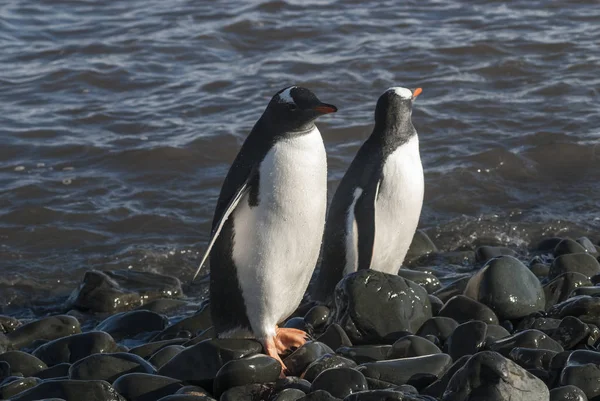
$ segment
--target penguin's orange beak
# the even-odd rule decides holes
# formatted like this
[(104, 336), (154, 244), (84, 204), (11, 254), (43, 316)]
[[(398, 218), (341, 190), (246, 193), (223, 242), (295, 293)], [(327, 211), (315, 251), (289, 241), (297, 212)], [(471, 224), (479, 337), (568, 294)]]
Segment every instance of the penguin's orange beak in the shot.
[(329, 104), (322, 103), (312, 109), (322, 114), (325, 114), (337, 112), (337, 107), (333, 105)]
[(413, 94), (412, 98), (413, 100), (417, 98), (422, 92), (422, 88), (417, 88), (413, 90)]

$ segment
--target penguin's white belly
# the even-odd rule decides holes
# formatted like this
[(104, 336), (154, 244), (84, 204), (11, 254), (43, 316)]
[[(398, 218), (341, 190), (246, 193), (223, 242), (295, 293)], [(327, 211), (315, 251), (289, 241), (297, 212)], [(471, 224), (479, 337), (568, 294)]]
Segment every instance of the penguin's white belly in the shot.
[(375, 239), (371, 269), (393, 274), (397, 273), (405, 257), (412, 240), (418, 224), (422, 207), (424, 192), (424, 178), (422, 165), (419, 152), (419, 142), (416, 134), (406, 143), (397, 148), (386, 160), (383, 167), (383, 179), (380, 186), (375, 208)]
[(255, 335), (260, 338), (275, 335), (275, 325), (289, 316), (298, 306), (304, 294), (318, 259), (325, 221), (327, 180), (326, 153), (320, 133), (316, 127), (311, 133), (289, 139), (278, 140), (262, 161), (259, 170), (258, 206), (248, 206), (248, 196), (243, 197), (233, 215), (234, 234), (233, 257), (249, 320)]

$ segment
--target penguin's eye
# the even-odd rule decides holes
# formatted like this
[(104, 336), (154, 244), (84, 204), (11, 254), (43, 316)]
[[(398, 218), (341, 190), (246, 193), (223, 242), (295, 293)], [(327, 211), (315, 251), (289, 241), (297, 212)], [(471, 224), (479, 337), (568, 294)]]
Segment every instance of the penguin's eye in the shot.
[(289, 103), (287, 106), (290, 111), (294, 111), (297, 110), (298, 107), (295, 104)]

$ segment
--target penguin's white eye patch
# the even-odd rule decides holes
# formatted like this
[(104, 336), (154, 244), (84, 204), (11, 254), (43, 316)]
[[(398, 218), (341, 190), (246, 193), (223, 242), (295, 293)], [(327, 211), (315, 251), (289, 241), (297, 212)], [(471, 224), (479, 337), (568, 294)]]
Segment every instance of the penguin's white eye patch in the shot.
[(291, 95), (291, 90), (295, 88), (296, 87), (291, 87), (286, 89), (278, 95), (280, 100), (284, 103), (295, 104), (294, 100)]
[(410, 99), (414, 96), (413, 95), (412, 91), (406, 88), (400, 87), (393, 87), (388, 89), (388, 91), (391, 90), (398, 96), (404, 99)]

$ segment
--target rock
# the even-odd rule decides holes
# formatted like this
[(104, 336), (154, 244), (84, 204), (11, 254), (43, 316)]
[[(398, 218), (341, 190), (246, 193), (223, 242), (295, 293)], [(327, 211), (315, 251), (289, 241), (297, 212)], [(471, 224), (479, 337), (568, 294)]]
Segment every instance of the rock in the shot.
[(399, 276), (416, 283), (421, 286), (430, 294), (441, 288), (441, 284), (438, 278), (432, 274), (424, 272), (412, 270), (404, 269), (400, 269), (398, 272), (398, 276)]
[(51, 381), (45, 381), (32, 388), (20, 393), (11, 399), (11, 401), (32, 401), (45, 399), (62, 399), (66, 401), (126, 401), (115, 390), (110, 384), (104, 381), (96, 380), (85, 381), (73, 380), (53, 380)]
[(582, 295), (595, 296), (600, 296), (600, 286), (580, 286), (582, 287), (575, 288), (568, 296), (568, 298), (574, 297)]
[(310, 364), (307, 368), (302, 375), (303, 378), (311, 382), (322, 372), (328, 369), (345, 367), (350, 368), (354, 368), (357, 366), (356, 362), (352, 360), (339, 355), (333, 354), (325, 354)]
[(85, 311), (105, 313), (112, 313), (127, 310), (158, 298), (169, 298), (182, 296), (181, 283), (177, 278), (154, 273), (128, 270), (104, 271), (91, 270), (85, 273), (82, 283), (72, 293), (67, 302), (71, 307)]
[(541, 278), (545, 278), (549, 275), (550, 266), (546, 264), (542, 263), (535, 263), (529, 266), (531, 271), (536, 277)]
[(385, 389), (383, 390), (371, 390), (354, 393), (345, 398), (344, 401), (436, 401), (427, 396), (423, 396), (393, 389)]
[(519, 366), (496, 352), (483, 351), (472, 356), (462, 368), (458, 370), (450, 380), (443, 396), (443, 401), (457, 401), (481, 399), (488, 401), (512, 400), (547, 401), (549, 397), (549, 391), (544, 382)]
[(463, 323), (472, 320), (478, 320), (490, 324), (498, 324), (499, 322), (495, 313), (487, 306), (471, 298), (461, 295), (457, 295), (448, 300), (438, 315), (438, 317), (445, 317), (453, 319), (459, 323)]
[(479, 246), (475, 251), (476, 261), (480, 263), (484, 263), (494, 258), (502, 256), (509, 256), (516, 257), (517, 253), (513, 250), (509, 248), (505, 247), (495, 246)]
[(499, 340), (500, 339), (508, 337), (510, 334), (505, 328), (499, 325), (488, 324), (487, 327), (487, 335), (486, 342)]
[(571, 316), (579, 318), (582, 321), (586, 323), (596, 323), (600, 318), (600, 298), (582, 295), (577, 297), (570, 298), (552, 307), (548, 311), (548, 317), (563, 318), (567, 316)]
[(109, 334), (99, 331), (92, 331), (61, 338), (44, 344), (37, 348), (32, 354), (44, 362), (49, 366), (53, 366), (62, 363), (73, 363), (92, 354), (113, 352), (117, 349), (117, 345), (114, 340)]
[(522, 331), (526, 329), (533, 329), (542, 331), (547, 332), (551, 332), (555, 330), (560, 324), (561, 320), (552, 318), (542, 317), (537, 317), (533, 315), (525, 318), (520, 321), (517, 327), (516, 331)]
[(425, 378), (432, 382), (438, 379), (452, 363), (451, 357), (446, 354), (435, 354), (425, 356), (366, 363), (359, 365), (358, 369), (366, 378), (370, 378), (396, 385), (409, 384), (415, 385), (412, 381)]
[(198, 312), (175, 323), (170, 325), (159, 333), (154, 336), (151, 341), (157, 341), (178, 338), (180, 333), (186, 331), (194, 334), (207, 329), (213, 325), (209, 305), (207, 304), (198, 311)]
[(168, 322), (167, 317), (149, 311), (141, 310), (136, 311), (124, 312), (118, 313), (109, 317), (96, 326), (95, 330), (107, 332), (117, 341), (129, 338), (133, 338), (141, 334), (164, 330)]
[(445, 342), (459, 324), (458, 322), (451, 318), (442, 316), (437, 316), (427, 320), (420, 328), (417, 332), (417, 335), (421, 336), (432, 335), (437, 337), (441, 342)]
[(569, 349), (573, 348), (578, 344), (584, 341), (590, 335), (590, 327), (575, 317), (567, 316), (562, 319), (560, 324), (556, 330), (551, 335), (552, 338), (562, 345), (564, 349)]
[(463, 266), (472, 266), (475, 262), (475, 252), (468, 250), (464, 251), (438, 252), (431, 253), (411, 262), (411, 266), (450, 266), (454, 265)]
[(161, 398), (157, 401), (217, 401), (211, 397), (204, 395), (197, 395), (177, 394), (172, 394), (174, 395), (169, 395)]
[(4, 400), (9, 399), (14, 396), (30, 388), (34, 387), (42, 381), (36, 377), (28, 377), (26, 378), (21, 378), (0, 386), (0, 399)]
[(560, 386), (573, 385), (581, 389), (590, 400), (600, 396), (600, 352), (585, 350), (576, 350), (570, 354), (560, 376)]
[(11, 368), (9, 363), (4, 361), (0, 361), (0, 384), (4, 378), (11, 376)]
[(80, 324), (76, 318), (65, 315), (58, 315), (44, 318), (25, 324), (6, 334), (14, 349), (21, 349), (32, 345), (37, 340), (53, 340), (81, 332)]
[(324, 355), (329, 353), (331, 354), (335, 352), (325, 344), (314, 341), (309, 341), (285, 358), (283, 361), (288, 370), (290, 375), (299, 375), (312, 363)]
[(553, 252), (553, 251), (556, 247), (563, 239), (564, 238), (558, 237), (550, 237), (548, 238), (542, 239), (535, 247), (536, 250), (543, 252)]
[(454, 281), (448, 285), (439, 289), (432, 294), (439, 299), (444, 303), (445, 303), (453, 297), (458, 295), (462, 295), (470, 279), (470, 275), (466, 277), (463, 277)]
[(145, 310), (153, 312), (160, 314), (164, 314), (167, 312), (173, 312), (181, 309), (187, 306), (188, 302), (178, 299), (160, 298), (141, 305), (134, 309), (137, 310)]
[(216, 332), (213, 326), (197, 334), (198, 335), (192, 339), (184, 343), (183, 346), (186, 347), (193, 345), (194, 345), (207, 339), (210, 339), (217, 338)]
[(150, 357), (148, 361), (154, 366), (158, 369), (163, 366), (174, 357), (186, 348), (181, 345), (169, 345), (163, 348), (162, 348)]
[(263, 383), (274, 382), (280, 376), (282, 368), (280, 363), (275, 359), (267, 355), (257, 354), (241, 359), (233, 360), (224, 364), (218, 372), (214, 381), (213, 390), (214, 395), (219, 396), (227, 390), (234, 387), (257, 383)]
[(322, 390), (318, 390), (316, 391), (311, 393), (299, 399), (298, 401), (339, 401), (340, 399), (332, 396), (329, 392)]
[(34, 376), (43, 379), (47, 379), (63, 377), (68, 377), (69, 373), (68, 374), (71, 364), (67, 363), (61, 363), (48, 368), (42, 370), (36, 373)]
[(458, 326), (447, 340), (445, 350), (455, 361), (461, 357), (467, 355), (472, 355), (480, 351), (484, 347), (487, 336), (487, 330), (488, 326), (482, 321), (469, 321)]
[(129, 373), (140, 373), (155, 374), (156, 371), (152, 365), (142, 358), (136, 355), (127, 353), (112, 353), (110, 354), (93, 354), (76, 362), (69, 368), (69, 378), (75, 380), (104, 380), (112, 384), (118, 378)]
[(568, 386), (556, 387), (550, 391), (550, 397), (549, 401), (588, 401), (588, 399), (584, 392), (579, 388), (575, 386), (571, 385), (566, 385)]
[(180, 381), (169, 377), (143, 373), (130, 373), (119, 377), (113, 384), (115, 390), (129, 401), (153, 401), (174, 393), (183, 386)]
[(431, 309), (427, 293), (422, 287), (401, 277), (372, 270), (361, 270), (348, 275), (339, 282), (335, 291), (336, 314), (334, 320), (343, 328), (353, 343), (364, 343), (385, 341), (398, 332), (405, 331), (416, 332), (419, 328), (431, 315)]
[(432, 316), (437, 316), (444, 305), (442, 301), (437, 297), (429, 293), (428, 297), (430, 301), (432, 313)]
[(266, 385), (262, 384), (251, 384), (247, 385), (234, 387), (226, 391), (219, 399), (219, 401), (259, 401), (268, 400), (271, 395), (273, 390), (271, 386)]
[(581, 245), (575, 241), (571, 239), (566, 238), (559, 242), (554, 249), (554, 256), (557, 258), (562, 255), (569, 254), (586, 253), (586, 249)]
[(286, 377), (278, 379), (275, 383), (274, 391), (280, 391), (284, 389), (291, 388), (298, 389), (304, 392), (304, 393), (308, 393), (310, 390), (311, 383), (304, 379), (298, 377), (292, 376), (286, 376)]
[(8, 351), (0, 355), (0, 361), (7, 362), (10, 366), (12, 374), (21, 373), (25, 377), (29, 377), (48, 367), (45, 363), (34, 356), (24, 352), (18, 351)]
[(305, 396), (306, 394), (300, 390), (292, 388), (288, 388), (283, 390), (270, 399), (270, 401), (295, 401)]
[(516, 347), (526, 348), (543, 349), (549, 350), (557, 352), (562, 352), (563, 350), (562, 346), (543, 332), (536, 330), (525, 330), (487, 345), (488, 349), (499, 353), (505, 356), (508, 356), (512, 349)]
[(528, 348), (514, 347), (508, 355), (509, 358), (520, 366), (529, 371), (532, 372), (536, 370), (545, 372), (550, 370), (550, 365), (552, 360), (559, 352), (549, 350)]
[(175, 394), (190, 395), (207, 396), (210, 394), (205, 389), (199, 386), (192, 385), (188, 385), (180, 388)]
[(143, 358), (147, 359), (160, 350), (168, 346), (173, 345), (184, 345), (188, 340), (180, 338), (175, 338), (170, 340), (163, 340), (154, 342), (150, 342), (136, 347), (132, 348), (129, 352), (137, 355)]
[(435, 381), (421, 391), (423, 395), (431, 396), (437, 398), (441, 398), (446, 388), (448, 383), (457, 371), (464, 366), (469, 359), (470, 359), (471, 355), (464, 355), (456, 360), (443, 374), (440, 378)]
[(574, 272), (582, 274), (588, 278), (590, 278), (596, 274), (600, 273), (600, 262), (592, 255), (585, 253), (574, 253), (572, 254), (565, 254), (558, 257), (553, 261), (550, 267), (549, 276), (550, 279), (557, 277), (561, 274), (569, 272)]
[(313, 380), (311, 387), (311, 392), (322, 390), (329, 392), (333, 396), (339, 398), (343, 398), (353, 393), (366, 390), (368, 389), (367, 382), (362, 373), (352, 368), (343, 367), (341, 368), (334, 368), (323, 371)]
[(488, 306), (502, 319), (518, 319), (535, 312), (545, 310), (545, 298), (543, 289), (537, 277), (524, 265), (516, 258), (509, 256), (502, 256), (491, 260), (480, 270), (473, 275), (466, 287), (464, 295), (480, 302)]
[(253, 340), (235, 339), (212, 339), (210, 340), (205, 340), (182, 351), (159, 369), (158, 374), (170, 377), (193, 384), (196, 384), (206, 388), (212, 388), (214, 378), (221, 367), (226, 363), (234, 359), (238, 359), (258, 353), (262, 351), (262, 345), (258, 342)]
[(424, 231), (417, 229), (414, 235), (410, 246), (405, 257), (405, 263), (409, 263), (413, 261), (431, 253), (438, 252), (437, 247)]
[(314, 331), (313, 327), (306, 323), (303, 317), (293, 317), (288, 320), (287, 320), (283, 326), (285, 328), (291, 328), (301, 330), (312, 336), (313, 334), (314, 336)]
[(313, 327), (318, 330), (324, 327), (328, 320), (330, 316), (330, 309), (327, 307), (322, 305), (318, 305), (313, 307), (305, 314), (304, 319), (305, 322)]
[(335, 350), (343, 346), (352, 346), (352, 343), (343, 329), (339, 325), (334, 323), (327, 327), (324, 333), (315, 340), (322, 343), (323, 343), (330, 347), (331, 349)]
[(425, 338), (413, 335), (407, 335), (397, 340), (393, 345), (388, 355), (387, 359), (393, 359), (422, 356), (441, 353), (441, 350), (434, 344)]
[(10, 316), (0, 315), (0, 333), (8, 333), (14, 331), (20, 324), (20, 322), (15, 318)]
[(362, 346), (342, 347), (336, 350), (336, 353), (352, 360), (360, 364), (360, 363), (373, 362), (387, 359), (387, 357), (392, 347), (391, 345), (366, 345)]
[(595, 246), (589, 238), (585, 237), (580, 237), (575, 241), (579, 244), (584, 248), (587, 253), (593, 254), (597, 254), (598, 252)]
[(556, 304), (564, 301), (569, 297), (573, 290), (579, 287), (591, 285), (589, 278), (580, 273), (574, 272), (568, 272), (560, 275), (548, 283), (543, 287), (546, 299), (545, 310), (547, 310)]

